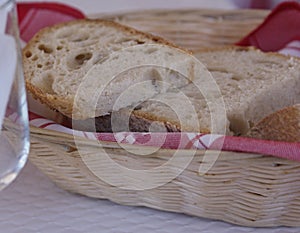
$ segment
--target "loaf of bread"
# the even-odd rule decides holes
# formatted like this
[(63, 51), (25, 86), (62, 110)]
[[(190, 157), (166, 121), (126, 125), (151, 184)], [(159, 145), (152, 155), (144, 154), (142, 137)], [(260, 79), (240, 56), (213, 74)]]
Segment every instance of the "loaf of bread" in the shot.
[(247, 136), (259, 139), (278, 141), (293, 142), (300, 142), (300, 103), (295, 105), (286, 107), (275, 112), (271, 114), (259, 121), (256, 125), (252, 127)]
[[(212, 117), (214, 109), (211, 109), (206, 97), (199, 89), (200, 80), (180, 78), (180, 74), (172, 71), (164, 72), (157, 68), (137, 67), (126, 72), (107, 90), (97, 107), (98, 111), (91, 111), (89, 105), (89, 87), (83, 88), (78, 97), (78, 88), (90, 69), (104, 59), (102, 66), (110, 74), (109, 54), (128, 47), (140, 44), (158, 44), (167, 46), (165, 53), (173, 55), (172, 50), (180, 50), (182, 54), (189, 53), (164, 40), (115, 23), (98, 20), (81, 20), (63, 24), (42, 30), (32, 39), (24, 49), (24, 66), (26, 82), (26, 86), (33, 96), (51, 108), (61, 112), (72, 123), (74, 128), (82, 130), (113, 131), (194, 131), (208, 133), (212, 132)], [(253, 48), (234, 47), (230, 47), (200, 50), (195, 52), (194, 56), (207, 67), (221, 92), (226, 110), (226, 116), (225, 133), (233, 135), (246, 135), (250, 128), (260, 120), (278, 109), (300, 102), (300, 63), (299, 59), (274, 53), (265, 53)], [(135, 55), (142, 60), (150, 54), (146, 50), (140, 50)], [(146, 86), (131, 90), (130, 86), (150, 79)], [(172, 87), (165, 88), (157, 85), (157, 80), (168, 81)], [(96, 81), (91, 82), (89, 86), (99, 86), (106, 81), (98, 77)], [(73, 105), (76, 98), (83, 100), (80, 107)], [(112, 107), (117, 100), (122, 103), (116, 110)], [(122, 99), (122, 93), (130, 90), (126, 97)], [(104, 72), (94, 68), (93, 72)], [(193, 126), (196, 120), (199, 128)], [(189, 105), (195, 110), (191, 112)], [(159, 59), (157, 56), (151, 59)]]

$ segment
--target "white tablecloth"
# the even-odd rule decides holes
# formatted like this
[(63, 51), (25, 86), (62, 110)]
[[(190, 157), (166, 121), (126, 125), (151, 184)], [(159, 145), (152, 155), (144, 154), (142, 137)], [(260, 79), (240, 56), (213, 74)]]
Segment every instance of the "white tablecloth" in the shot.
[[(231, 224), (188, 216), (181, 214), (177, 214), (154, 210), (146, 208), (121, 206), (105, 200), (97, 200), (69, 193), (57, 187), (44, 175), (34, 166), (29, 161), (24, 169), (14, 183), (6, 189), (0, 193), (0, 233), (26, 233), (37, 232), (54, 233), (111, 232), (136, 232), (151, 233), (155, 232), (190, 233), (196, 232), (207, 233), (246, 233), (250, 232), (261, 233), (296, 233), (300, 232), (300, 228), (288, 228), (258, 229), (235, 226)], [(217, 0), (212, 1), (204, 0), (153, 0), (149, 1), (133, 0), (111, 0), (107, 1), (89, 0), (69, 0), (67, 1), (60, 1), (77, 7), (83, 10), (86, 14), (90, 14), (115, 10), (122, 10), (137, 9), (151, 6), (156, 7), (170, 6), (171, 1), (173, 3), (172, 7), (191, 6), (196, 6), (226, 8), (233, 8), (231, 1)]]

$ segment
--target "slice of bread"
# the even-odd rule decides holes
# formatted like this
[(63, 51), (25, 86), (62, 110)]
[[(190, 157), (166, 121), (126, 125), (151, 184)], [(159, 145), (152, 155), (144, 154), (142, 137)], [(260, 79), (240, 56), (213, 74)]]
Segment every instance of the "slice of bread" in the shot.
[[(165, 75), (161, 75), (159, 71), (150, 67), (145, 67), (128, 70), (122, 74), (122, 68), (126, 67), (126, 64), (130, 64), (130, 58), (123, 56), (118, 65), (121, 73), (113, 80), (107, 80), (103, 77), (99, 78), (94, 78), (92, 83), (85, 80), (86, 76), (89, 71), (96, 74), (100, 71), (110, 77), (114, 75), (114, 68), (110, 66), (110, 59), (115, 59), (116, 57), (110, 58), (110, 54), (132, 46), (143, 45), (161, 45), (161, 48), (171, 52), (178, 51), (184, 56), (191, 54), (188, 51), (178, 48), (173, 44), (163, 39), (113, 22), (101, 20), (92, 20), (84, 19), (61, 24), (43, 29), (32, 38), (23, 51), (24, 69), (27, 89), (31, 92), (34, 98), (38, 99), (43, 103), (69, 117), (75, 119), (85, 119), (109, 114), (112, 110), (113, 104), (121, 93), (126, 89), (136, 83), (140, 83), (146, 81), (144, 86), (139, 86), (139, 92), (133, 92), (132, 98), (127, 98), (125, 102), (119, 108), (126, 107), (138, 103), (158, 93), (167, 91), (162, 87), (157, 84), (157, 80), (169, 79), (172, 73)], [(158, 52), (150, 49), (146, 46), (141, 46), (140, 49), (135, 49), (134, 56), (137, 60), (141, 61), (145, 60), (145, 54), (149, 53), (148, 59), (153, 60), (161, 59)], [(96, 88), (103, 88), (102, 99), (99, 100), (96, 107), (96, 111), (90, 100), (93, 94), (92, 90)], [(189, 80), (180, 80), (172, 79), (175, 86), (182, 86), (187, 84)], [(85, 83), (85, 88), (75, 103), (75, 97), (78, 95), (81, 84)], [(100, 64), (98, 68), (90, 71), (96, 64)], [(171, 60), (173, 54), (168, 53)], [(129, 53), (131, 51), (126, 51), (122, 54)], [(141, 95), (133, 96), (138, 93)], [(149, 81), (152, 85), (148, 85)]]
[[(98, 73), (109, 76), (115, 75), (116, 64), (126, 68), (132, 58), (141, 61), (146, 60), (151, 63), (151, 59), (157, 61), (165, 61), (172, 65), (172, 59), (177, 58), (181, 66), (192, 64), (184, 59), (189, 53), (164, 40), (115, 23), (99, 20), (80, 20), (44, 29), (35, 36), (24, 49), (24, 67), (27, 88), (33, 96), (51, 108), (59, 111), (71, 121), (74, 128), (82, 130), (113, 131), (192, 131), (208, 133), (223, 133), (212, 128), (220, 129), (225, 122), (212, 120), (218, 109), (212, 109), (209, 103), (215, 100), (206, 98), (209, 92), (203, 93), (204, 89), (210, 89), (200, 76), (191, 75), (187, 78), (179, 78), (183, 76), (171, 70), (167, 71), (158, 68), (138, 66), (131, 70), (119, 74), (113, 82), (108, 82), (106, 89), (102, 89), (107, 80)], [(245, 135), (253, 125), (266, 116), (279, 109), (300, 102), (300, 62), (297, 58), (285, 56), (274, 53), (265, 53), (252, 48), (230, 47), (196, 51), (194, 55), (206, 66), (211, 73), (219, 88), (225, 103), (227, 122), (225, 126), (225, 134)], [(137, 50), (125, 50), (130, 56), (119, 56), (114, 53), (127, 48), (132, 48), (141, 44), (148, 44), (167, 45), (159, 50), (147, 47), (141, 47)], [(91, 102), (97, 89), (103, 97), (96, 103)], [(87, 77), (91, 78), (86, 86), (81, 85), (83, 81), (87, 81)], [(139, 88), (132, 89), (131, 87), (141, 83)], [(126, 92), (126, 98), (121, 97)], [(162, 54), (166, 55), (161, 59)]]

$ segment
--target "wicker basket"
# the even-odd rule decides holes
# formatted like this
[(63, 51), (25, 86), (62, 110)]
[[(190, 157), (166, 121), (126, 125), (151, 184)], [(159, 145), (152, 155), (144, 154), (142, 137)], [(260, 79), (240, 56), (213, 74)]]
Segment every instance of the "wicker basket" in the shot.
[(189, 49), (194, 50), (205, 47), (232, 45), (246, 35), (258, 25), (262, 22), (269, 12), (261, 10), (187, 10), (157, 11), (145, 11), (109, 16), (95, 15), (91, 17), (100, 17), (117, 21), (139, 29), (145, 31), (164, 37), (178, 45)]
[[(136, 206), (145, 206), (161, 210), (184, 213), (195, 216), (221, 220), (239, 225), (260, 227), (283, 226), (300, 226), (300, 163), (262, 155), (230, 152), (222, 152), (213, 167), (203, 175), (199, 175), (198, 168), (203, 161), (204, 151), (198, 150), (186, 169), (175, 178), (164, 184), (151, 189), (139, 190), (130, 190), (114, 186), (100, 179), (87, 167), (81, 152), (83, 150), (88, 158), (96, 161), (107, 153), (114, 160), (126, 167), (137, 170), (143, 168), (155, 167), (167, 161), (174, 154), (174, 150), (166, 149), (160, 149), (148, 156), (139, 156), (129, 152), (137, 152), (149, 149), (141, 146), (128, 145), (126, 150), (116, 143), (101, 143), (83, 138), (77, 138), (75, 143), (74, 136), (54, 131), (31, 127), (31, 146), (30, 161), (46, 174), (60, 187), (66, 190), (91, 197), (107, 199), (117, 203)], [(198, 49), (206, 46), (232, 44), (238, 40), (259, 24), (268, 13), (267, 11), (181, 10), (183, 11), (153, 11), (139, 12), (105, 17), (163, 36), (182, 46), (192, 49)], [(177, 150), (183, 159), (190, 153), (186, 150)], [(96, 169), (104, 169), (107, 164), (100, 164)], [(80, 144), (81, 151), (77, 150)]]

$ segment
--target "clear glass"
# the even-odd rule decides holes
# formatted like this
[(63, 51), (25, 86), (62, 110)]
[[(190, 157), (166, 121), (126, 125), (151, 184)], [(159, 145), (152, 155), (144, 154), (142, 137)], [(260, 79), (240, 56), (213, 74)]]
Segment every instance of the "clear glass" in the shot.
[(16, 6), (15, 0), (0, 0), (0, 52), (1, 50), (0, 63), (1, 80), (0, 87), (0, 124), (1, 128), (0, 141), (0, 190), (1, 190), (11, 183), (16, 177), (25, 164), (26, 162), (29, 151), (29, 134), (28, 117), (27, 104), (22, 65), (22, 60)]

